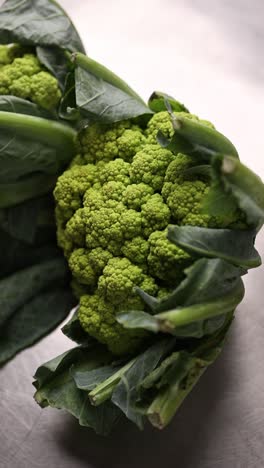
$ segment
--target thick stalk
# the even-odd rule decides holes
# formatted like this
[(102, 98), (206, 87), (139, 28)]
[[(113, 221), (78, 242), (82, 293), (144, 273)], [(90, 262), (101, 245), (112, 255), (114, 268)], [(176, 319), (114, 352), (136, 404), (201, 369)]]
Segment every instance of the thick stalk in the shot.
[(206, 369), (205, 365), (196, 370), (196, 374), (191, 383), (187, 388), (181, 388), (178, 382), (173, 383), (161, 391), (148, 409), (147, 414), (148, 418), (152, 425), (162, 430), (166, 426), (167, 426), (173, 417), (183, 401), (186, 397), (191, 391), (194, 386), (198, 381)]
[(32, 141), (38, 141), (51, 147), (66, 149), (74, 155), (75, 150), (75, 141), (76, 133), (73, 129), (66, 125), (58, 123), (58, 122), (42, 118), (28, 115), (0, 111), (0, 130), (13, 131), (15, 132), (16, 136), (20, 136), (28, 139)]

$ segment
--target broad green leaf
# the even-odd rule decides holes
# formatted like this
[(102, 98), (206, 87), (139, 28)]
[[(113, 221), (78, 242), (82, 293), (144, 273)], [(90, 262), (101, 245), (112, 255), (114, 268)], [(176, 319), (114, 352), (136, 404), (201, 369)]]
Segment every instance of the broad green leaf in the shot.
[(170, 351), (175, 343), (174, 339), (165, 339), (158, 342), (149, 348), (135, 360), (134, 364), (129, 369), (123, 376), (121, 380), (114, 390), (112, 397), (112, 402), (122, 410), (128, 419), (137, 424), (139, 428), (143, 428), (143, 417), (136, 409), (138, 394), (138, 388), (143, 379), (151, 372), (154, 370), (159, 363)]
[(61, 252), (54, 241), (50, 241), (42, 243), (35, 242), (34, 244), (29, 244), (14, 238), (7, 234), (7, 233), (0, 230), (0, 242), (1, 246), (0, 253), (0, 279), (17, 271), (47, 260), (55, 258), (61, 255)]
[(1, 44), (17, 43), (36, 46), (56, 46), (73, 52), (78, 51), (85, 52), (78, 33), (75, 28), (70, 19), (60, 6), (53, 0), (6, 0), (0, 10), (0, 40)]
[(36, 296), (19, 309), (5, 323), (0, 332), (1, 337), (0, 342), (0, 364), (3, 364), (14, 356), (20, 351), (33, 344), (50, 332), (65, 319), (74, 304), (72, 295), (68, 288), (55, 288), (41, 293)]
[(1, 138), (0, 151), (0, 182), (5, 183), (15, 181), (23, 176), (32, 174), (37, 171), (48, 174), (56, 174), (64, 168), (75, 154), (75, 142), (76, 132), (66, 125), (63, 125), (57, 122), (33, 116), (0, 111), (0, 134)]
[(37, 235), (44, 234), (46, 243), (47, 241), (56, 239), (55, 235), (56, 229), (54, 215), (54, 204), (52, 195), (43, 197), (32, 199), (18, 205), (13, 206), (9, 208), (0, 210), (0, 228), (9, 234), (14, 238), (32, 244), (36, 239)]
[(222, 134), (213, 128), (205, 125), (201, 122), (181, 116), (173, 115), (173, 123), (176, 136), (179, 135), (185, 139), (195, 150), (207, 153), (208, 155), (217, 153), (221, 153), (228, 154), (236, 158), (238, 157), (237, 151), (233, 144)]
[(126, 328), (142, 328), (155, 333), (161, 331), (167, 333), (171, 333), (178, 337), (194, 337), (199, 338), (205, 335), (214, 333), (218, 329), (222, 327), (225, 321), (227, 314), (234, 309), (242, 299), (244, 294), (244, 288), (240, 276), (245, 271), (220, 259), (213, 259), (209, 260), (204, 258), (195, 262), (192, 266), (185, 270), (186, 277), (174, 291), (168, 296), (160, 300), (151, 297), (138, 291), (143, 300), (151, 307), (155, 315), (151, 315), (146, 312), (140, 311), (128, 311), (117, 314), (117, 320)]
[(99, 434), (108, 434), (119, 418), (121, 413), (111, 402), (107, 402), (97, 407), (91, 405), (87, 391), (78, 390), (70, 370), (74, 366), (85, 366), (88, 368), (99, 367), (102, 362), (102, 357), (96, 358), (95, 352), (90, 352), (83, 348), (74, 348), (61, 356), (45, 364), (38, 369), (35, 377), (37, 380), (33, 383), (37, 389), (35, 396), (36, 401), (43, 407), (50, 405), (51, 406), (60, 409), (65, 409), (76, 417), (79, 421), (80, 425), (91, 427)]
[(97, 343), (96, 340), (85, 332), (78, 319), (78, 308), (74, 313), (70, 320), (66, 323), (62, 329), (63, 334), (73, 341), (78, 344), (87, 347), (92, 347)]
[(137, 94), (125, 83), (118, 77), (98, 63), (87, 57), (81, 54), (75, 54), (75, 61), (76, 65), (75, 78), (76, 105), (84, 116), (86, 116), (92, 120), (97, 120), (106, 123), (111, 123), (126, 119), (137, 117), (146, 114), (152, 114), (152, 112)]
[(185, 112), (189, 113), (188, 109), (181, 103), (165, 93), (160, 92), (158, 91), (154, 91), (150, 97), (148, 101), (148, 105), (150, 109), (154, 112), (159, 112), (168, 110), (167, 109), (166, 103), (167, 101), (170, 105), (173, 112)]
[(216, 162), (214, 167), (217, 174), (224, 186), (224, 188), (234, 196), (240, 208), (245, 212), (248, 222), (256, 226), (264, 223), (264, 185), (259, 176), (257, 175), (239, 161), (229, 156), (218, 156), (222, 163)]
[(225, 338), (233, 318), (229, 318), (221, 329), (213, 335), (198, 342), (192, 352), (181, 351), (173, 354), (163, 361), (159, 367), (143, 381), (143, 385), (152, 389), (152, 392), (154, 386), (159, 389), (157, 394), (154, 398), (147, 411), (148, 418), (152, 425), (160, 429), (168, 425), (183, 401), (188, 395), (209, 365), (213, 363), (219, 355), (222, 349)]
[(64, 50), (54, 46), (50, 47), (43, 47), (37, 46), (36, 51), (38, 57), (40, 61), (58, 80), (61, 89), (64, 93), (66, 79), (67, 75), (71, 69), (72, 65), (69, 59), (65, 53)]
[(8, 276), (0, 281), (0, 326), (20, 308), (27, 303), (42, 291), (50, 289), (55, 285), (59, 287), (65, 284), (68, 274), (67, 266), (65, 260), (62, 258), (56, 258), (19, 271), (10, 276)]
[(35, 104), (29, 101), (14, 96), (8, 95), (0, 95), (0, 111), (15, 113), (34, 116), (36, 117), (40, 117), (48, 119), (56, 119), (56, 115), (46, 110), (39, 107)]
[(159, 300), (148, 295), (138, 288), (138, 293), (155, 314), (181, 306), (188, 306), (194, 304), (210, 301), (221, 297), (232, 290), (236, 285), (241, 275), (245, 274), (244, 270), (229, 263), (221, 259), (209, 259), (203, 258), (194, 262), (193, 265), (183, 271), (186, 276), (177, 287), (173, 290), (171, 294)]
[(221, 258), (229, 262), (247, 269), (258, 267), (261, 263), (261, 259), (258, 253), (254, 247), (254, 241), (256, 234), (255, 230), (214, 229), (191, 226), (169, 226), (168, 233), (168, 239), (190, 253), (199, 256), (212, 257)]

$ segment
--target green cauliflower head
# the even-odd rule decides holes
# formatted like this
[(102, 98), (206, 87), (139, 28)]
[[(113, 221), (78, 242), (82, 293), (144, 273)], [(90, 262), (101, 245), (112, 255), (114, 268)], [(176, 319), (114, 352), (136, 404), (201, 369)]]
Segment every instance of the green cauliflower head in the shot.
[[(158, 298), (163, 297), (178, 285), (184, 276), (184, 269), (194, 261), (188, 253), (171, 243), (167, 238), (167, 229), (170, 224), (216, 227), (226, 227), (227, 223), (201, 212), (201, 206), (210, 186), (210, 177), (189, 170), (198, 163), (189, 155), (181, 153), (175, 154), (159, 145), (156, 138), (160, 129), (167, 138), (173, 135), (173, 129), (169, 113), (164, 111), (154, 115), (145, 127), (126, 121), (109, 126), (95, 123), (80, 133), (80, 151), (67, 171), (58, 179), (54, 194), (57, 206), (56, 211), (59, 243), (68, 259), (73, 278), (73, 288), (80, 300), (79, 321), (85, 331), (107, 346), (116, 355), (134, 351), (145, 338), (145, 332), (125, 329), (115, 320), (118, 311), (145, 310), (145, 305), (136, 292), (139, 288)], [(184, 114), (189, 118), (198, 119), (190, 114)], [(205, 121), (199, 121), (205, 125), (212, 125)]]
[(8, 45), (0, 45), (0, 95), (11, 95), (32, 101), (40, 107), (50, 111), (54, 109), (58, 106), (61, 97), (61, 93), (57, 79), (41, 64), (34, 52), (27, 52), (17, 45), (10, 46)]

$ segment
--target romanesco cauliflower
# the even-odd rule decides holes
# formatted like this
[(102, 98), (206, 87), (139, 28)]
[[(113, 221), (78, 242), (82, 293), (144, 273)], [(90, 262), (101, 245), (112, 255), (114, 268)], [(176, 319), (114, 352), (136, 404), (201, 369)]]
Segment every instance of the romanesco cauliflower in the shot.
[(39, 106), (47, 110), (51, 110), (57, 107), (61, 97), (61, 92), (59, 88), (58, 81), (51, 73), (47, 71), (33, 52), (26, 52), (17, 45), (11, 46), (0, 45), (0, 95), (10, 95), (29, 100), (35, 103)]
[[(68, 259), (73, 278), (73, 289), (80, 299), (79, 321), (86, 332), (107, 346), (116, 355), (133, 351), (144, 338), (144, 333), (125, 329), (114, 319), (117, 311), (145, 309), (135, 289), (139, 288), (156, 297), (164, 297), (182, 280), (184, 270), (192, 261), (190, 255), (167, 240), (167, 229), (169, 224), (183, 225), (187, 224), (210, 227), (224, 227), (240, 218), (239, 209), (231, 220), (220, 219), (201, 212), (201, 205), (210, 187), (210, 176), (187, 170), (198, 164), (192, 156), (180, 153), (175, 154), (159, 145), (156, 138), (159, 129), (168, 137), (172, 136), (173, 128), (169, 112), (163, 111), (153, 115), (146, 127), (127, 121), (108, 126), (95, 124), (82, 131), (80, 138), (80, 151), (67, 171), (58, 179), (55, 191), (58, 241)], [(187, 118), (199, 120), (196, 116), (186, 113)], [(199, 121), (204, 125), (212, 125), (205, 121)]]

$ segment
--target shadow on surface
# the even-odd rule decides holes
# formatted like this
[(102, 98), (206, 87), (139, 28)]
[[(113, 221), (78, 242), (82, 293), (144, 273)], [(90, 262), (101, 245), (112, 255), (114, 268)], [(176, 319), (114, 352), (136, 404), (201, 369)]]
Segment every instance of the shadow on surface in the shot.
[(232, 392), (236, 385), (236, 379), (231, 369), (232, 361), (232, 355), (237, 352), (237, 337), (239, 333), (236, 321), (233, 325), (224, 350), (221, 356), (217, 361), (206, 373), (181, 407), (171, 425), (161, 432), (150, 427), (141, 432), (127, 421), (122, 421), (111, 435), (107, 437), (98, 436), (88, 429), (79, 427), (77, 421), (66, 418), (64, 430), (57, 442), (66, 453), (81, 466), (86, 467), (89, 462), (94, 468), (146, 468), (150, 466), (154, 468), (160, 468), (166, 459), (166, 468), (203, 468), (203, 460), (205, 460), (207, 451), (214, 446), (216, 434), (214, 429), (217, 423), (217, 416), (221, 415), (221, 400), (226, 392)]

